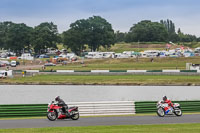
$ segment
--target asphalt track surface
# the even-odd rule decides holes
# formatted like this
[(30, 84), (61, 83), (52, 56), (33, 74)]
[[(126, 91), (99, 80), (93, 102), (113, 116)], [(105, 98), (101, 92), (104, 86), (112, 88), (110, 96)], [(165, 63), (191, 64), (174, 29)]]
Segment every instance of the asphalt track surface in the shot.
[(7, 120), (0, 120), (0, 127), (1, 129), (10, 128), (34, 128), (53, 127), (63, 127), (82, 126), (91, 126), (110, 125), (136, 125), (155, 124), (171, 124), (190, 123), (200, 123), (200, 114), (195, 114), (191, 115), (184, 115), (181, 117), (171, 116), (167, 116), (162, 118), (157, 116), (139, 116), (111, 117), (98, 117), (80, 118), (80, 119), (76, 121), (70, 120), (61, 120), (53, 121), (53, 122), (46, 119), (35, 119)]

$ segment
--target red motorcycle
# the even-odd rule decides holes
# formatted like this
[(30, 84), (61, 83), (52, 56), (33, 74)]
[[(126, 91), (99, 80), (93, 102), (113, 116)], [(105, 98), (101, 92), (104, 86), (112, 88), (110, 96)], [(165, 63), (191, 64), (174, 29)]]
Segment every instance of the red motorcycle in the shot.
[(55, 104), (53, 100), (48, 106), (47, 114), (47, 118), (51, 121), (55, 121), (57, 119), (67, 119), (78, 120), (79, 118), (79, 114), (78, 107), (74, 106), (75, 107), (71, 107), (67, 110), (68, 112), (69, 113), (65, 113), (63, 110), (63, 107), (62, 106), (58, 106), (58, 104)]

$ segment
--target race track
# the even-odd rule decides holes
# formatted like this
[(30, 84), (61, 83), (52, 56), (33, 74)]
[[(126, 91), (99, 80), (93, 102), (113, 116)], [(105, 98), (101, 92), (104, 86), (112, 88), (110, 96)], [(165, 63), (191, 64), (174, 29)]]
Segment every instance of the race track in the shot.
[(53, 122), (46, 119), (34, 119), (14, 120), (0, 120), (0, 128), (33, 128), (52, 127), (62, 127), (81, 126), (90, 126), (109, 125), (132, 125), (151, 124), (166, 124), (185, 123), (200, 123), (200, 114), (195, 114), (193, 115), (184, 115), (181, 117), (171, 116), (167, 116), (163, 118), (161, 118), (157, 116), (136, 116), (116, 117), (97, 117), (81, 118), (77, 121), (69, 120), (58, 120)]

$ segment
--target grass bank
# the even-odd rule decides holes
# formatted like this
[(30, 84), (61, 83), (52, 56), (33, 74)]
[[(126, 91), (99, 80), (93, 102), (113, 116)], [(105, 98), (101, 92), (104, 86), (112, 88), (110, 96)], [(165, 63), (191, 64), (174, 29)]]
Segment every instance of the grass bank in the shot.
[(20, 129), (0, 129), (0, 133), (16, 133), (14, 132), (21, 133), (47, 133), (45, 132), (52, 133), (94, 133), (126, 133), (124, 132), (131, 133), (135, 132), (154, 133), (178, 133), (176, 132), (183, 133), (189, 133), (187, 132), (194, 133), (199, 133), (200, 129), (200, 124), (168, 124), (164, 125), (133, 125), (115, 126), (98, 126), (80, 127), (65, 127), (47, 128), (38, 128)]
[(0, 80), (0, 84), (48, 84), (52, 85), (56, 84), (60, 85), (61, 84), (84, 85), (200, 85), (200, 76), (187, 76), (167, 75), (35, 75), (37, 76), (29, 77), (17, 77), (8, 79)]
[[(193, 57), (185, 58), (182, 57), (178, 58), (154, 58), (153, 62), (152, 63), (150, 58), (140, 58), (137, 60), (136, 58), (124, 59), (91, 59), (79, 60), (79, 62), (76, 62), (70, 63), (64, 66), (60, 66), (46, 67), (46, 70), (52, 70), (50, 69), (57, 70), (154, 70), (173, 69), (186, 69), (186, 63), (200, 64), (200, 57)], [(84, 65), (80, 63), (80, 62), (84, 61)]]
[(166, 43), (162, 42), (139, 42), (141, 43), (135, 42), (131, 42), (133, 43), (116, 43), (116, 44), (111, 46), (111, 48), (107, 49), (106, 49), (102, 47), (100, 47), (100, 51), (104, 52), (106, 51), (110, 51), (118, 53), (121, 53), (125, 51), (134, 51), (139, 52), (147, 50), (165, 50), (166, 48)]

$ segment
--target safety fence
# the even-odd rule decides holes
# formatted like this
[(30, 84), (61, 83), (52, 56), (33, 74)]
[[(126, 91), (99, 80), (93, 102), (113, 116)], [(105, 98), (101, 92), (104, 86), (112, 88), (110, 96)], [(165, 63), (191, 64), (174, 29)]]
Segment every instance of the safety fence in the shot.
[(157, 73), (155, 72), (171, 73), (182, 73), (180, 72), (189, 73), (200, 73), (200, 70), (26, 70), (24, 71), (33, 73), (46, 72), (51, 72), (66, 73), (82, 72), (100, 73), (107, 73), (111, 72), (109, 73), (118, 72), (116, 73), (120, 72), (127, 73), (125, 72), (130, 73), (138, 73), (153, 72)]
[(106, 101), (102, 102), (88, 102), (70, 103), (67, 105), (72, 106), (77, 106), (79, 107), (80, 115), (83, 116), (106, 115), (122, 115), (135, 114), (135, 106), (134, 101)]
[[(77, 106), (79, 107), (79, 111), (81, 116), (92, 116), (99, 115), (97, 116), (104, 115), (122, 115), (135, 114), (135, 106), (133, 101), (113, 101), (109, 102), (105, 101), (106, 102), (78, 102), (68, 103), (68, 106)], [(46, 116), (48, 104), (22, 104), (20, 105), (0, 105), (0, 118), (11, 117), (29, 117), (42, 116)]]
[(199, 76), (200, 74), (200, 70), (13, 70), (11, 76), (9, 77), (12, 77), (12, 75), (17, 76), (33, 76), (39, 74), (60, 75), (95, 75), (183, 75), (188, 76), (195, 75)]
[[(155, 101), (147, 101), (145, 102), (135, 102), (135, 105), (136, 113), (155, 113), (157, 108), (156, 107), (157, 102)], [(173, 103), (179, 103), (181, 107), (183, 113), (186, 112), (200, 112), (200, 101), (173, 101)]]
[[(105, 101), (103, 102), (76, 102), (68, 103), (68, 106), (78, 106), (79, 108), (80, 116), (92, 116), (111, 115), (129, 115), (133, 114), (150, 113), (155, 113), (156, 111), (156, 101), (139, 102), (129, 101)], [(48, 104), (20, 104), (18, 105), (0, 105), (0, 118), (19, 117), (31, 117), (46, 116)], [(194, 112), (200, 112), (200, 101), (173, 101), (173, 103), (177, 102), (178, 104), (179, 102), (183, 113), (185, 112), (189, 112), (193, 113)]]
[[(177, 75), (192, 76), (190, 75), (199, 76), (200, 74), (200, 70), (25, 70), (25, 75), (30, 76), (36, 75), (39, 74), (56, 75), (169, 75), (174, 76), (172, 75)], [(14, 75), (20, 74), (18, 73), (13, 72)]]
[(0, 118), (5, 117), (27, 117), (25, 116), (29, 117), (40, 116), (45, 116), (46, 114), (47, 108), (47, 104), (21, 104), (17, 105), (0, 105)]

